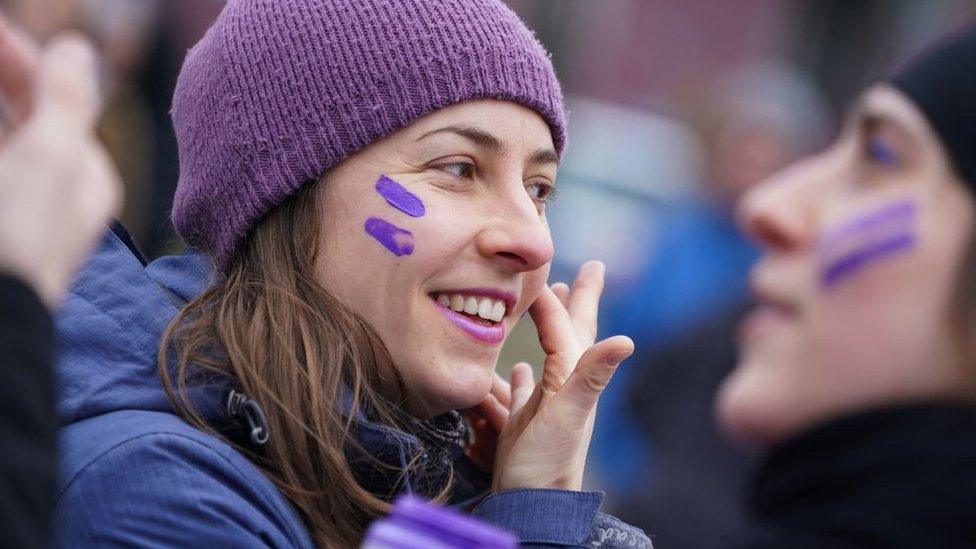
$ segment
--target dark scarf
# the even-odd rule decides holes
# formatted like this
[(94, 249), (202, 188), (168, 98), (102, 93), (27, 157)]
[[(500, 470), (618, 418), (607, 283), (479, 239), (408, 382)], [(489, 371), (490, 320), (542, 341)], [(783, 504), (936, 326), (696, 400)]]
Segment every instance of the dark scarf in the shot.
[(822, 425), (780, 446), (770, 455), (757, 478), (750, 502), (752, 521), (739, 547), (831, 547), (938, 548), (976, 547), (976, 433), (976, 408), (962, 405), (932, 404), (878, 410), (851, 416)]
[[(468, 440), (467, 424), (459, 412), (452, 411), (427, 420), (421, 420), (402, 412), (396, 413), (397, 428), (371, 423), (362, 425), (356, 435), (361, 447), (347, 450), (359, 484), (380, 498), (390, 499), (406, 491), (433, 498), (453, 481), (449, 504), (462, 506), (475, 502), (486, 494), (491, 482), (491, 475), (482, 471), (465, 456), (464, 448)], [(375, 420), (368, 411), (365, 417)]]

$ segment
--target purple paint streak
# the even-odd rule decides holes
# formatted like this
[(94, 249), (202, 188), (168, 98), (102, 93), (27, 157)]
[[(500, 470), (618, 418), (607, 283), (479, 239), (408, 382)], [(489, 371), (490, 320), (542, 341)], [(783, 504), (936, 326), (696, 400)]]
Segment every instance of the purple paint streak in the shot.
[(414, 217), (421, 217), (425, 215), (425, 206), (420, 198), (395, 181), (384, 175), (376, 182), (376, 189), (379, 194), (384, 197), (390, 205), (408, 215)]
[(889, 237), (883, 240), (869, 243), (855, 249), (832, 262), (824, 271), (822, 280), (825, 287), (831, 286), (855, 272), (867, 264), (914, 247), (916, 240), (914, 234), (907, 232), (903, 232)]
[(412, 254), (414, 250), (414, 238), (411, 232), (400, 228), (384, 220), (370, 217), (365, 223), (365, 231), (374, 238), (395, 255), (399, 257)]
[(853, 234), (863, 232), (888, 223), (904, 222), (908, 223), (914, 220), (917, 208), (913, 200), (905, 200), (881, 208), (847, 222), (823, 238), (823, 245), (828, 247), (835, 241)]

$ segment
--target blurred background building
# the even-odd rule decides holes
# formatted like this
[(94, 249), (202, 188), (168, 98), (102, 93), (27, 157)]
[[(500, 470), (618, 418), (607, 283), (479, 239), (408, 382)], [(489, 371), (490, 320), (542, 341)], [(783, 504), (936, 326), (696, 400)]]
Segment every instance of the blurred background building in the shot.
[[(619, 372), (601, 405), (589, 469), (593, 485), (606, 489), (611, 510), (654, 533), (661, 548), (707, 547), (739, 525), (738, 492), (754, 460), (749, 450), (724, 443), (711, 422), (711, 402), (715, 387), (735, 362), (735, 323), (748, 302), (745, 279), (757, 252), (735, 229), (730, 213), (738, 196), (771, 172), (826, 143), (837, 129), (844, 111), (860, 90), (928, 41), (975, 20), (976, 0), (508, 0), (552, 51), (571, 108), (571, 142), (559, 178), (561, 198), (549, 211), (557, 252), (552, 279), (570, 281), (576, 268), (588, 259), (603, 259), (609, 270), (601, 322), (603, 334), (624, 333), (636, 339), (639, 351)], [(127, 184), (124, 221), (148, 256), (155, 256), (181, 247), (167, 220), (178, 175), (177, 150), (168, 114), (176, 77), (187, 49), (200, 37), (224, 5), (221, 0), (0, 0), (0, 8), (42, 41), (64, 28), (80, 29), (101, 46), (108, 107), (100, 130)], [(505, 347), (501, 369), (527, 357), (542, 364), (530, 323), (524, 323)]]

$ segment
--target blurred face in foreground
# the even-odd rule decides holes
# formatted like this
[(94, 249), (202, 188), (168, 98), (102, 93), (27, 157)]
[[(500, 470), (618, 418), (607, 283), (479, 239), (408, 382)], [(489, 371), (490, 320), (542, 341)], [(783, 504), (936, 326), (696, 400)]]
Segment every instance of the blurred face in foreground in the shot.
[(749, 234), (765, 248), (765, 254), (752, 273), (751, 282), (758, 306), (742, 324), (740, 362), (720, 390), (716, 411), (726, 430), (737, 437), (769, 445), (824, 420), (880, 404), (937, 398), (960, 398), (972, 393), (972, 382), (961, 366), (951, 324), (950, 310), (964, 253), (974, 229), (974, 203), (955, 172), (938, 138), (922, 114), (907, 97), (893, 87), (878, 84), (865, 94), (838, 140), (827, 151), (793, 165), (749, 193), (740, 205), (739, 218)]

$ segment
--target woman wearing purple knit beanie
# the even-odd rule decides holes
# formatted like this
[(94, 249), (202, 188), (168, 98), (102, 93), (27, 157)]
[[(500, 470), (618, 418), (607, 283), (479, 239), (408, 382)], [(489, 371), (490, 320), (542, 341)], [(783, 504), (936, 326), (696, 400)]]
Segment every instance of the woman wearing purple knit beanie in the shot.
[[(515, 14), (498, 0), (230, 0), (217, 22), (189, 53), (177, 87), (172, 114), (180, 146), (181, 174), (173, 211), (174, 224), (193, 250), (145, 265), (120, 228), (110, 234), (74, 289), (62, 316), (62, 469), (60, 544), (203, 546), (358, 546), (370, 521), (386, 513), (397, 494), (411, 492), (462, 509), (514, 533), (521, 542), (539, 546), (650, 547), (645, 533), (599, 512), (602, 494), (580, 489), (596, 404), (617, 366), (634, 350), (623, 336), (594, 342), (604, 266), (587, 263), (572, 286), (546, 284), (553, 252), (546, 216), (567, 136), (563, 99), (549, 56)], [(523, 314), (531, 314), (547, 356), (538, 385), (528, 364), (516, 365), (508, 382), (495, 373), (501, 344)]]

